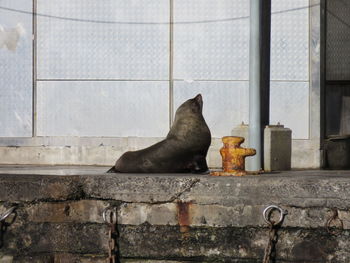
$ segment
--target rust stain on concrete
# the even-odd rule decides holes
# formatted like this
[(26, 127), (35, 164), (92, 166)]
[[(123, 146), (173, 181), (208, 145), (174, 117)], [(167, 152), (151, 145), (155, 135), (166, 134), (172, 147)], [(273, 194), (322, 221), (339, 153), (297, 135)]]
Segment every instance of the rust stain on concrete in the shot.
[(177, 204), (177, 218), (180, 228), (180, 232), (182, 233), (182, 237), (185, 239), (188, 239), (189, 237), (189, 231), (192, 220), (191, 211), (192, 202), (186, 202), (178, 201)]

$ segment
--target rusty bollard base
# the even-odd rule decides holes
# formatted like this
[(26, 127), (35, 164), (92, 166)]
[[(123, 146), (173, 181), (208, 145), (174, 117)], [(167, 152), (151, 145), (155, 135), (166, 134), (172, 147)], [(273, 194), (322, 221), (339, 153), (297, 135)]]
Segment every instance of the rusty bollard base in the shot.
[(255, 173), (245, 171), (245, 158), (248, 156), (252, 156), (256, 154), (256, 150), (251, 148), (243, 148), (240, 146), (244, 141), (244, 137), (230, 136), (226, 136), (221, 139), (224, 145), (220, 150), (220, 153), (222, 157), (223, 171), (215, 171), (210, 174), (213, 176), (243, 176), (249, 174), (257, 174)]
[(259, 175), (264, 173), (264, 171), (262, 170), (260, 171), (239, 171), (231, 172), (217, 171), (213, 171), (209, 174), (212, 176), (238, 176), (255, 175)]
[(214, 171), (209, 174), (212, 176), (243, 176), (247, 175), (247, 172), (245, 171), (228, 172), (221, 171)]

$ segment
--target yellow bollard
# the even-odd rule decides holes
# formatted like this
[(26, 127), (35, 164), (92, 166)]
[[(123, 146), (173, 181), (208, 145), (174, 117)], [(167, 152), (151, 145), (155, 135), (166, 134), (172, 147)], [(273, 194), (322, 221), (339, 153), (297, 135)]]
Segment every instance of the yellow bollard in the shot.
[(220, 153), (222, 157), (223, 171), (216, 171), (211, 173), (212, 176), (243, 176), (247, 174), (245, 170), (245, 158), (248, 156), (252, 156), (256, 154), (256, 150), (251, 148), (243, 148), (240, 146), (244, 141), (243, 137), (230, 136), (226, 136), (221, 139), (224, 145), (220, 150)]

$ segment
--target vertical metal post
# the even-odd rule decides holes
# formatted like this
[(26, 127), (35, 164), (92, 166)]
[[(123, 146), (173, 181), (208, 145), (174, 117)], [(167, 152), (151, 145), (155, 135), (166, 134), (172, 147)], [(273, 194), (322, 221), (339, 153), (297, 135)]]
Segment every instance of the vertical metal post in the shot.
[(249, 147), (256, 149), (256, 155), (251, 158), (248, 169), (254, 171), (258, 171), (262, 169), (263, 157), (263, 130), (264, 126), (269, 124), (269, 92), (270, 70), (270, 34), (271, 12), (271, 0), (250, 0), (250, 36), (249, 75)]
[(327, 37), (326, 39), (327, 33), (327, 0), (321, 0), (320, 3), (320, 76), (321, 74), (320, 81), (320, 142), (321, 154), (320, 167), (325, 169), (326, 163), (325, 147), (326, 131), (326, 74), (326, 55)]
[(32, 69), (32, 137), (36, 137), (37, 135), (37, 0), (33, 0), (32, 11), (33, 12), (32, 17)]
[(169, 27), (169, 129), (173, 123), (174, 119), (174, 80), (173, 76), (174, 70), (173, 66), (174, 56), (174, 0), (169, 0), (170, 10), (169, 9), (170, 14)]

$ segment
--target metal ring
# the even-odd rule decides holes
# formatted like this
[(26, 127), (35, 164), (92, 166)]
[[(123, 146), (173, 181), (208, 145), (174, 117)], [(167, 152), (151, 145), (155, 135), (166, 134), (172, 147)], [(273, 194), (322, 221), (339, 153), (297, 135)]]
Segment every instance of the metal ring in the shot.
[[(104, 222), (110, 224), (116, 223), (116, 219), (117, 215), (115, 209), (115, 207), (109, 206), (104, 209), (102, 214)], [(112, 217), (111, 221), (107, 219), (107, 214), (109, 210), (112, 216), (111, 219)], [(114, 219), (114, 215), (115, 217), (115, 222)]]
[[(269, 205), (271, 206), (266, 207), (263, 212), (263, 217), (266, 223), (268, 223), (270, 225), (277, 225), (283, 222), (284, 216), (288, 214), (288, 211), (286, 210), (284, 210), (278, 206), (274, 205)], [(276, 222), (270, 221), (268, 217), (269, 211), (275, 209), (279, 211), (280, 215), (280, 217), (278, 221)]]
[[(326, 228), (329, 233), (335, 235), (340, 235), (344, 228), (343, 223), (343, 221), (339, 218), (338, 211), (335, 207), (333, 210), (332, 208), (333, 215), (327, 220), (326, 224)], [(333, 231), (331, 230), (332, 226), (330, 225), (334, 222), (339, 222), (339, 227), (336, 226), (336, 223), (334, 223), (334, 228), (337, 228)]]
[(5, 220), (9, 215), (11, 215), (16, 208), (16, 206), (14, 206), (10, 208), (6, 211), (0, 216), (0, 222)]

